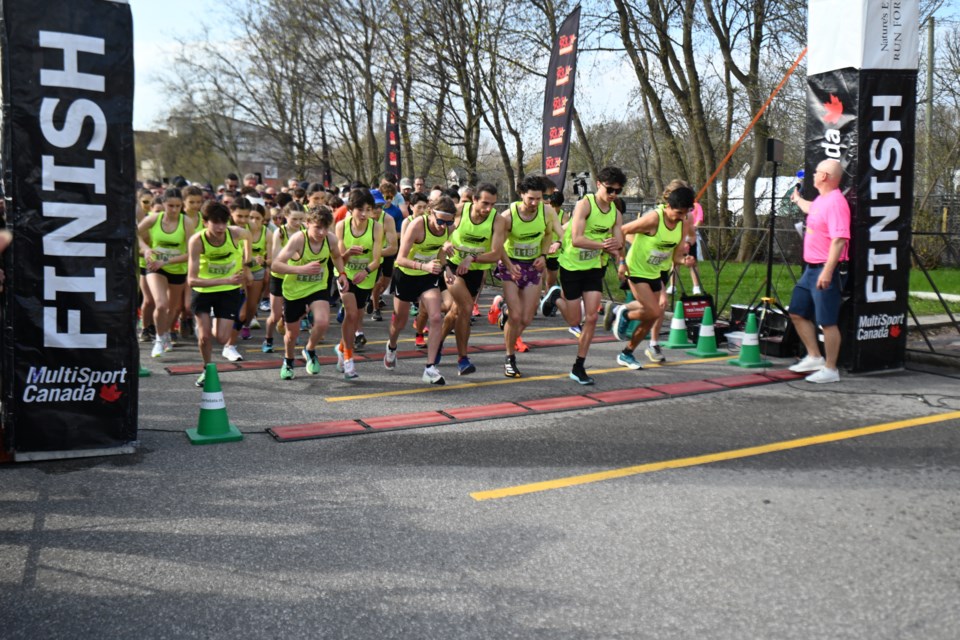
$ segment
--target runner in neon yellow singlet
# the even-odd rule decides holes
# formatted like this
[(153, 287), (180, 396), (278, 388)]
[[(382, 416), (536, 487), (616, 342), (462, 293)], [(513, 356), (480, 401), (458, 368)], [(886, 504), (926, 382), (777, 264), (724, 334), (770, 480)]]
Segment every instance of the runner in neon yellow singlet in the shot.
[(308, 374), (315, 375), (321, 371), (316, 351), (316, 346), (329, 325), (331, 275), (328, 262), (332, 261), (339, 274), (335, 281), (342, 292), (347, 286), (344, 264), (340, 252), (337, 239), (332, 229), (333, 215), (329, 207), (322, 205), (308, 211), (305, 218), (306, 230), (293, 235), (273, 261), (273, 272), (283, 275), (284, 320), (286, 328), (284, 337), (285, 353), (280, 375), (281, 379), (288, 380), (294, 378), (294, 354), (300, 330), (299, 323), (309, 310), (313, 317), (313, 326), (302, 354)]
[(614, 204), (615, 198), (622, 192), (627, 176), (617, 167), (605, 167), (597, 174), (596, 193), (587, 195), (576, 204), (570, 222), (566, 227), (559, 259), (562, 296), (554, 301), (569, 326), (580, 328), (577, 355), (569, 376), (583, 386), (593, 384), (593, 379), (586, 373), (585, 360), (595, 333), (599, 307), (602, 296), (604, 271), (603, 254), (618, 258), (623, 246), (622, 217)]
[(187, 265), (187, 241), (194, 231), (193, 223), (181, 215), (182, 203), (179, 189), (168, 189), (164, 195), (163, 213), (147, 215), (138, 226), (139, 240), (147, 271), (146, 282), (155, 303), (154, 318), (157, 334), (151, 354), (152, 357), (159, 357), (173, 348), (170, 333), (174, 320), (178, 315), (186, 281)]
[[(194, 234), (202, 232), (203, 226), (200, 212), (204, 202), (204, 192), (199, 186), (191, 185), (181, 189), (183, 204), (183, 215), (194, 224)], [(191, 337), (195, 335), (194, 320), (190, 307), (191, 289), (185, 285), (183, 289), (183, 298), (179, 320), (181, 337)]]
[[(227, 345), (241, 301), (240, 289), (250, 277), (248, 263), (250, 259), (249, 242), (249, 232), (240, 227), (229, 225), (230, 215), (229, 209), (221, 203), (212, 201), (205, 204), (201, 213), (205, 228), (202, 233), (193, 235), (188, 242), (188, 266), (187, 283), (193, 290), (191, 305), (197, 324), (198, 345), (204, 365), (210, 362), (214, 337), (221, 345)], [(202, 373), (195, 385), (202, 387), (204, 377)], [(215, 328), (211, 314), (216, 316)]]
[[(271, 353), (273, 349), (274, 330), (282, 326), (283, 310), (282, 277), (271, 269), (269, 286), (270, 302), (270, 314), (267, 320), (266, 333), (261, 349), (265, 353)], [(271, 257), (278, 255), (292, 235), (302, 230), (305, 213), (299, 204), (293, 201), (284, 206), (283, 213), (285, 220), (284, 224), (277, 229), (272, 238), (272, 244)]]

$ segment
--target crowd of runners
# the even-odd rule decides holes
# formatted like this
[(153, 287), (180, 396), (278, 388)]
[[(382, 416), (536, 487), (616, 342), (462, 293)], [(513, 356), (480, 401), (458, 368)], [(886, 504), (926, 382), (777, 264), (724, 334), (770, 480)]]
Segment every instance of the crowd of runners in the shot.
[[(310, 376), (320, 373), (318, 347), (325, 338), (335, 311), (340, 335), (334, 346), (338, 372), (347, 380), (358, 379), (354, 353), (365, 349), (364, 321), (380, 321), (392, 305), (383, 365), (390, 371), (396, 368), (398, 340), (411, 323), (416, 345), (428, 352), (421, 381), (438, 386), (446, 382), (438, 367), (445, 339), (452, 333), (456, 344), (458, 376), (477, 371), (468, 354), (472, 319), (480, 315), (478, 298), (490, 271), (502, 289), (488, 309), (487, 319), (504, 330), (504, 376), (522, 378), (516, 354), (528, 350), (522, 336), (538, 311), (546, 317), (559, 313), (579, 343), (568, 377), (582, 385), (594, 384), (585, 364), (601, 312), (605, 272), (616, 269), (628, 302), (606, 310), (605, 324), (625, 345), (616, 362), (630, 369), (643, 368), (634, 352), (649, 334), (646, 358), (658, 362), (665, 360), (657, 339), (667, 303), (667, 287), (674, 265), (694, 264), (695, 216), (702, 215), (690, 186), (678, 179), (669, 184), (658, 207), (624, 224), (622, 193), (627, 180), (622, 170), (607, 166), (596, 177), (596, 189), (565, 210), (564, 197), (546, 177), (528, 176), (517, 185), (519, 199), (497, 212), (498, 188), (492, 184), (426, 191), (423, 180), (384, 181), (374, 189), (356, 182), (342, 193), (333, 193), (316, 184), (302, 188), (295, 180), (279, 191), (264, 189), (252, 174), (245, 177), (243, 187), (232, 174), (216, 194), (193, 184), (140, 190), (138, 204), (142, 341), (153, 341), (151, 357), (161, 358), (174, 347), (174, 338), (195, 334), (203, 364), (211, 362), (215, 343), (231, 363), (244, 359), (236, 345), (264, 322), (263, 353), (282, 349), (281, 380), (293, 379), (298, 354)], [(282, 348), (273, 344), (282, 335)]]

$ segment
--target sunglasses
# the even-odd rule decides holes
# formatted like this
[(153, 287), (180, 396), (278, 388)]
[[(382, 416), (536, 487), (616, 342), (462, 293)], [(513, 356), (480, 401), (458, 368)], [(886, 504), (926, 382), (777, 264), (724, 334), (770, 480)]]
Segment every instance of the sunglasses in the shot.
[(604, 187), (607, 193), (611, 195), (617, 195), (623, 192), (623, 187), (613, 187), (603, 184)]
[(446, 220), (439, 218), (435, 213), (434, 217), (437, 223), (438, 224), (442, 226), (451, 226), (454, 224), (454, 220)]

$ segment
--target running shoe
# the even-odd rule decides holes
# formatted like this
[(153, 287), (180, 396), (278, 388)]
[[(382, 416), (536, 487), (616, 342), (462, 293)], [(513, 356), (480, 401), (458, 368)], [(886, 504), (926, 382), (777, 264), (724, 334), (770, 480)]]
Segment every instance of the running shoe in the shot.
[(390, 370), (394, 370), (396, 367), (397, 357), (396, 348), (392, 349), (387, 345), (385, 353), (383, 362), (386, 369)]
[(345, 307), (341, 306), (337, 314), (336, 319), (338, 323), (342, 324), (344, 320), (345, 314)]
[(632, 353), (628, 354), (620, 352), (617, 357), (617, 364), (632, 370), (639, 370), (643, 368), (641, 364)]
[(421, 333), (417, 333), (415, 339), (415, 347), (418, 349), (427, 349), (427, 344), (424, 335)]
[(603, 311), (603, 329), (609, 332), (612, 328), (614, 320), (614, 301), (609, 301), (605, 303)]
[(479, 317), (481, 314), (477, 303), (475, 302), (473, 306), (472, 313), (472, 317)]
[(582, 336), (582, 325), (576, 325), (568, 327), (568, 332), (575, 336), (578, 339)]
[(658, 343), (653, 345), (649, 345), (645, 352), (646, 357), (651, 361), (657, 363), (662, 363), (666, 361), (662, 348)]
[(445, 381), (442, 375), (434, 364), (429, 366), (425, 367), (422, 377), (423, 382), (436, 385), (444, 385)]
[(360, 376), (356, 372), (354, 361), (353, 359), (348, 359), (344, 361), (343, 371), (345, 380), (350, 380), (358, 378)]
[(290, 380), (294, 378), (294, 367), (284, 362), (282, 365), (280, 372), (280, 380)]
[(301, 318), (300, 325), (301, 331), (309, 331), (310, 329), (310, 325), (307, 318), (303, 318), (302, 320)]
[(378, 299), (377, 303), (378, 309), (382, 309), (387, 306), (386, 305), (385, 301), (383, 299), (381, 295)]
[(261, 329), (261, 324), (258, 319), (255, 317), (250, 321), (249, 326), (249, 328), (253, 330), (257, 330)]
[(273, 341), (265, 339), (262, 344), (261, 349), (263, 353), (273, 353)]
[(369, 300), (368, 298), (365, 308), (365, 313), (368, 314), (372, 314), (373, 312), (373, 301), (372, 296)]
[(464, 356), (458, 360), (457, 367), (458, 365), (458, 375), (462, 376), (470, 374), (475, 372), (476, 368), (469, 359), (468, 357)]
[(494, 325), (498, 323), (498, 319), (502, 315), (503, 295), (497, 294), (492, 301), (487, 316), (489, 324)]
[(270, 304), (268, 299), (263, 299), (259, 304), (258, 308), (260, 312), (269, 313), (270, 309)]
[(161, 356), (165, 353), (164, 346), (164, 342), (162, 338), (157, 338), (154, 343), (151, 353), (151, 357), (156, 358)]
[(561, 297), (561, 288), (555, 285), (548, 290), (540, 302), (539, 309), (541, 316), (548, 317), (555, 315), (557, 310), (556, 301)]
[(789, 367), (790, 371), (798, 373), (807, 373), (817, 371), (821, 369), (825, 366), (825, 359), (822, 357), (807, 355), (800, 361)]
[(156, 339), (156, 329), (155, 325), (151, 325), (142, 329), (140, 336), (140, 342), (150, 342)]
[(498, 318), (497, 321), (498, 328), (502, 331), (505, 327), (505, 325), (509, 318), (509, 316), (506, 310), (507, 309), (503, 309)]
[(301, 354), (306, 363), (306, 372), (312, 375), (316, 375), (320, 373), (320, 366), (319, 359), (315, 355), (311, 356), (306, 349), (303, 349)]
[(383, 320), (382, 314), (379, 308), (373, 310), (372, 317), (373, 320), (378, 322)]
[(171, 333), (166, 333), (163, 338), (163, 348), (164, 352), (168, 352), (172, 351), (175, 345), (174, 344)]
[(614, 310), (613, 335), (618, 340), (627, 340), (627, 327), (629, 323), (629, 320), (626, 307), (623, 305), (618, 305)]
[(515, 344), (515, 352), (525, 353), (530, 350), (530, 346), (523, 342), (522, 337), (518, 337)]
[(344, 372), (344, 367), (345, 359), (339, 343), (334, 348), (337, 358), (336, 371), (342, 373)]
[(355, 334), (354, 350), (359, 351), (364, 351), (367, 340), (363, 333)]
[(195, 386), (198, 387), (202, 388), (204, 386), (205, 380), (205, 371), (198, 376), (198, 377), (195, 382)]
[(251, 337), (251, 332), (249, 327), (245, 326), (241, 328), (240, 335), (241, 339), (245, 340), (249, 340)]
[(805, 381), (813, 383), (834, 383), (839, 382), (840, 378), (838, 369), (831, 369), (824, 367), (805, 377)]
[(584, 367), (580, 366), (581, 367), (574, 366), (569, 375), (570, 379), (575, 381), (582, 385), (594, 385), (594, 379), (587, 374)]
[(243, 356), (239, 352), (235, 345), (224, 345), (221, 356), (231, 362), (243, 361)]
[(504, 367), (504, 376), (511, 378), (518, 378), (522, 377), (522, 375), (517, 367), (516, 363), (515, 356), (507, 356), (505, 360)]
[(415, 318), (419, 313), (419, 306), (416, 304), (412, 304), (410, 309), (410, 313), (411, 317)]

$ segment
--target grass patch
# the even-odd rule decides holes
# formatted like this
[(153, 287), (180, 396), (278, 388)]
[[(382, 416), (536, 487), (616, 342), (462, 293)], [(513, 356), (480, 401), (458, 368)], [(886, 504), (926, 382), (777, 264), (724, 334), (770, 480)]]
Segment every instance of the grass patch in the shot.
[[(748, 266), (738, 263), (729, 263), (723, 266), (718, 274), (710, 263), (700, 263), (699, 268), (702, 284), (705, 291), (714, 295), (716, 304), (725, 306), (727, 314), (731, 304), (757, 304), (765, 293), (766, 265), (754, 263)], [(801, 276), (802, 267), (775, 264), (772, 271), (773, 293), (785, 307), (788, 303), (796, 280)], [(960, 268), (939, 268), (928, 272), (941, 293), (960, 295)], [(938, 300), (921, 300), (911, 296), (910, 304), (916, 315), (933, 315), (946, 313)], [(910, 275), (910, 291), (932, 292), (933, 288), (922, 271), (918, 269), (912, 269)], [(606, 271), (606, 283), (615, 300), (623, 300), (623, 293), (619, 288), (619, 281), (613, 268)], [(681, 268), (680, 272), (684, 288), (689, 293), (692, 289), (690, 269)], [(947, 304), (953, 313), (960, 314), (960, 303), (952, 302)]]

